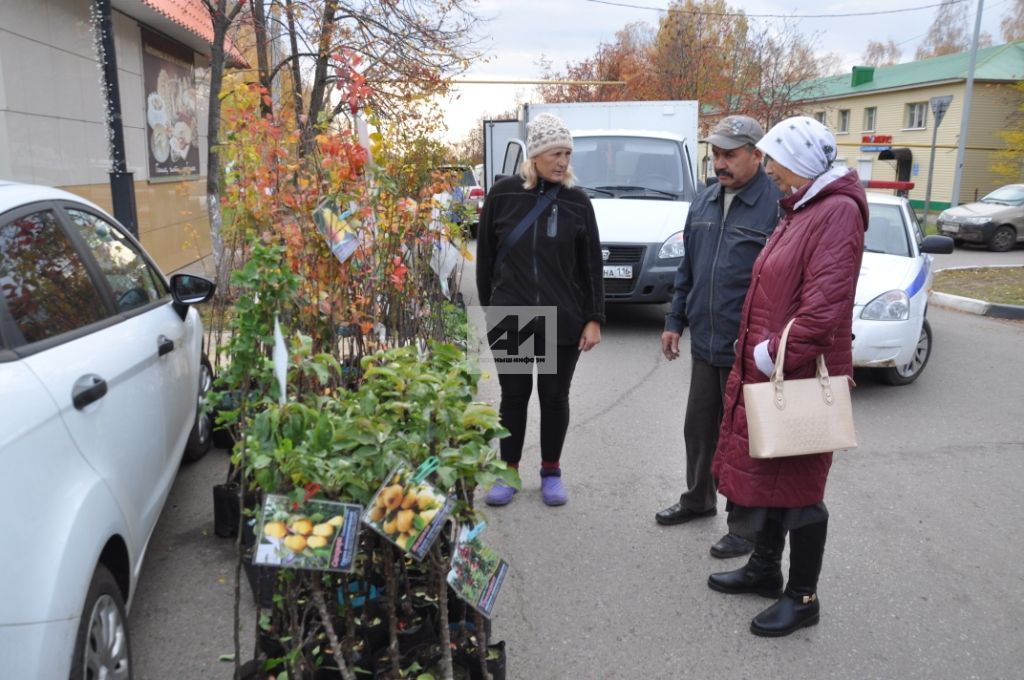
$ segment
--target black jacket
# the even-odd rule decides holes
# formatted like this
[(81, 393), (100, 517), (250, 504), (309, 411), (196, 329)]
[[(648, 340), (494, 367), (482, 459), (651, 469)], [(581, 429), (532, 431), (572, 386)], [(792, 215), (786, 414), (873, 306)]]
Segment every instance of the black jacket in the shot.
[(604, 323), (603, 269), (599, 234), (593, 208), (587, 195), (580, 189), (562, 187), (557, 197), (513, 246), (503, 260), (498, 271), (494, 271), (494, 261), (505, 239), (534, 206), (542, 194), (552, 187), (541, 179), (538, 186), (530, 190), (523, 189), (521, 176), (511, 176), (497, 182), (486, 195), (481, 214), (478, 235), (476, 273), (478, 293), (481, 305), (521, 305), (554, 306), (558, 309), (558, 345), (577, 345), (585, 323), (592, 320)]
[(723, 188), (717, 183), (704, 189), (689, 209), (684, 230), (684, 256), (676, 273), (671, 311), (666, 315), (665, 330), (680, 332), (690, 326), (691, 353), (694, 358), (718, 367), (731, 367), (734, 360), (733, 344), (736, 339), (742, 307), (750, 283), (753, 264), (778, 221), (780, 192), (760, 167), (757, 175), (734, 196), (727, 216), (723, 223)]

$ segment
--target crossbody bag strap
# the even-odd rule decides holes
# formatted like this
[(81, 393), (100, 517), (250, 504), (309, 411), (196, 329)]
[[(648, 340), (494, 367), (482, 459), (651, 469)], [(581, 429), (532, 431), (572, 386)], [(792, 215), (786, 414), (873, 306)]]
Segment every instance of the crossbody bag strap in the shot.
[(538, 201), (528, 214), (524, 217), (504, 241), (495, 259), (492, 271), (497, 272), (501, 264), (514, 244), (521, 238), (530, 225), (534, 223), (541, 213), (555, 198), (562, 185), (558, 184), (544, 194)]

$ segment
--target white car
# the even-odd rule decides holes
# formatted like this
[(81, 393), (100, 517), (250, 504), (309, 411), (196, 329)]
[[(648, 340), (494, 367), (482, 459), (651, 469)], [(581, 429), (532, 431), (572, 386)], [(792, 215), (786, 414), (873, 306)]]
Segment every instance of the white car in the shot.
[(924, 236), (914, 211), (905, 198), (868, 191), (870, 218), (853, 313), (853, 366), (860, 368), (872, 368), (884, 382), (895, 386), (912, 383), (923, 371), (931, 354), (932, 338), (930, 326), (925, 316), (933, 278), (933, 255), (953, 252), (953, 240), (945, 236)]
[(0, 486), (0, 514), (4, 519), (4, 549), (0, 567), (0, 657), (5, 678), (131, 678), (131, 659), (126, 617), (148, 543), (183, 458), (199, 458), (211, 446), (209, 421), (198, 409), (200, 394), (209, 387), (210, 370), (202, 355), (202, 324), (192, 305), (210, 299), (215, 284), (197, 276), (175, 275), (169, 283), (136, 241), (102, 209), (66, 191), (0, 181)]

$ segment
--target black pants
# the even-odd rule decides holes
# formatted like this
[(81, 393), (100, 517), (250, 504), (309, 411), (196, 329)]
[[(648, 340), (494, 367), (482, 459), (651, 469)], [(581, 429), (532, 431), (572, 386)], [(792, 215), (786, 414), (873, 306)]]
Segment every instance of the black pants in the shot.
[[(542, 460), (551, 463), (559, 462), (570, 418), (569, 394), (572, 378), (580, 353), (575, 345), (559, 345), (556, 350), (557, 374), (537, 374), (537, 391), (540, 404), (540, 439)], [(528, 404), (533, 390), (533, 373), (510, 374), (498, 373), (501, 390), (500, 415), (502, 424), (511, 434), (500, 441), (501, 459), (511, 465), (518, 465), (521, 458), (526, 429)]]
[(686, 453), (686, 472), (687, 490), (680, 495), (680, 504), (687, 509), (699, 512), (715, 508), (717, 504), (717, 484), (711, 473), (711, 467), (718, 441), (720, 424), (723, 416), (725, 385), (730, 371), (730, 367), (717, 367), (692, 357), (691, 362), (691, 378), (684, 423), (684, 438)]

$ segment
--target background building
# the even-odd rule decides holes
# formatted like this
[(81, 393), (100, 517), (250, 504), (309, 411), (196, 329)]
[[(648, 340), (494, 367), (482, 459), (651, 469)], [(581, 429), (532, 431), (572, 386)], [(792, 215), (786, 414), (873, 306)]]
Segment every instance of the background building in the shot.
[[(930, 212), (950, 207), (970, 56), (966, 52), (897, 65), (874, 67), (854, 67), (852, 75), (828, 77), (806, 83), (804, 91), (805, 113), (827, 124), (836, 134), (839, 147), (838, 162), (856, 168), (864, 179), (896, 180), (900, 163), (915, 185), (909, 196), (917, 209), (923, 208), (929, 169), (929, 159), (935, 120), (929, 103), (932, 97), (952, 96), (952, 100), (938, 128), (930, 205)], [(1012, 86), (1024, 78), (1024, 41), (1020, 41), (978, 50), (959, 202), (969, 202), (1008, 182), (1006, 177), (993, 172), (994, 153), (1007, 147), (997, 133), (1011, 124), (1021, 96)]]
[[(112, 0), (114, 38), (128, 171), (133, 172), (139, 232), (143, 244), (165, 271), (178, 269), (210, 253), (210, 236), (205, 199), (209, 43), (213, 36), (209, 14), (200, 0)], [(105, 100), (92, 23), (93, 2), (82, 0), (1, 0), (0, 19), (0, 179), (63, 187), (111, 210), (110, 156), (104, 112)], [(246, 62), (233, 47), (228, 60), (238, 66)]]

